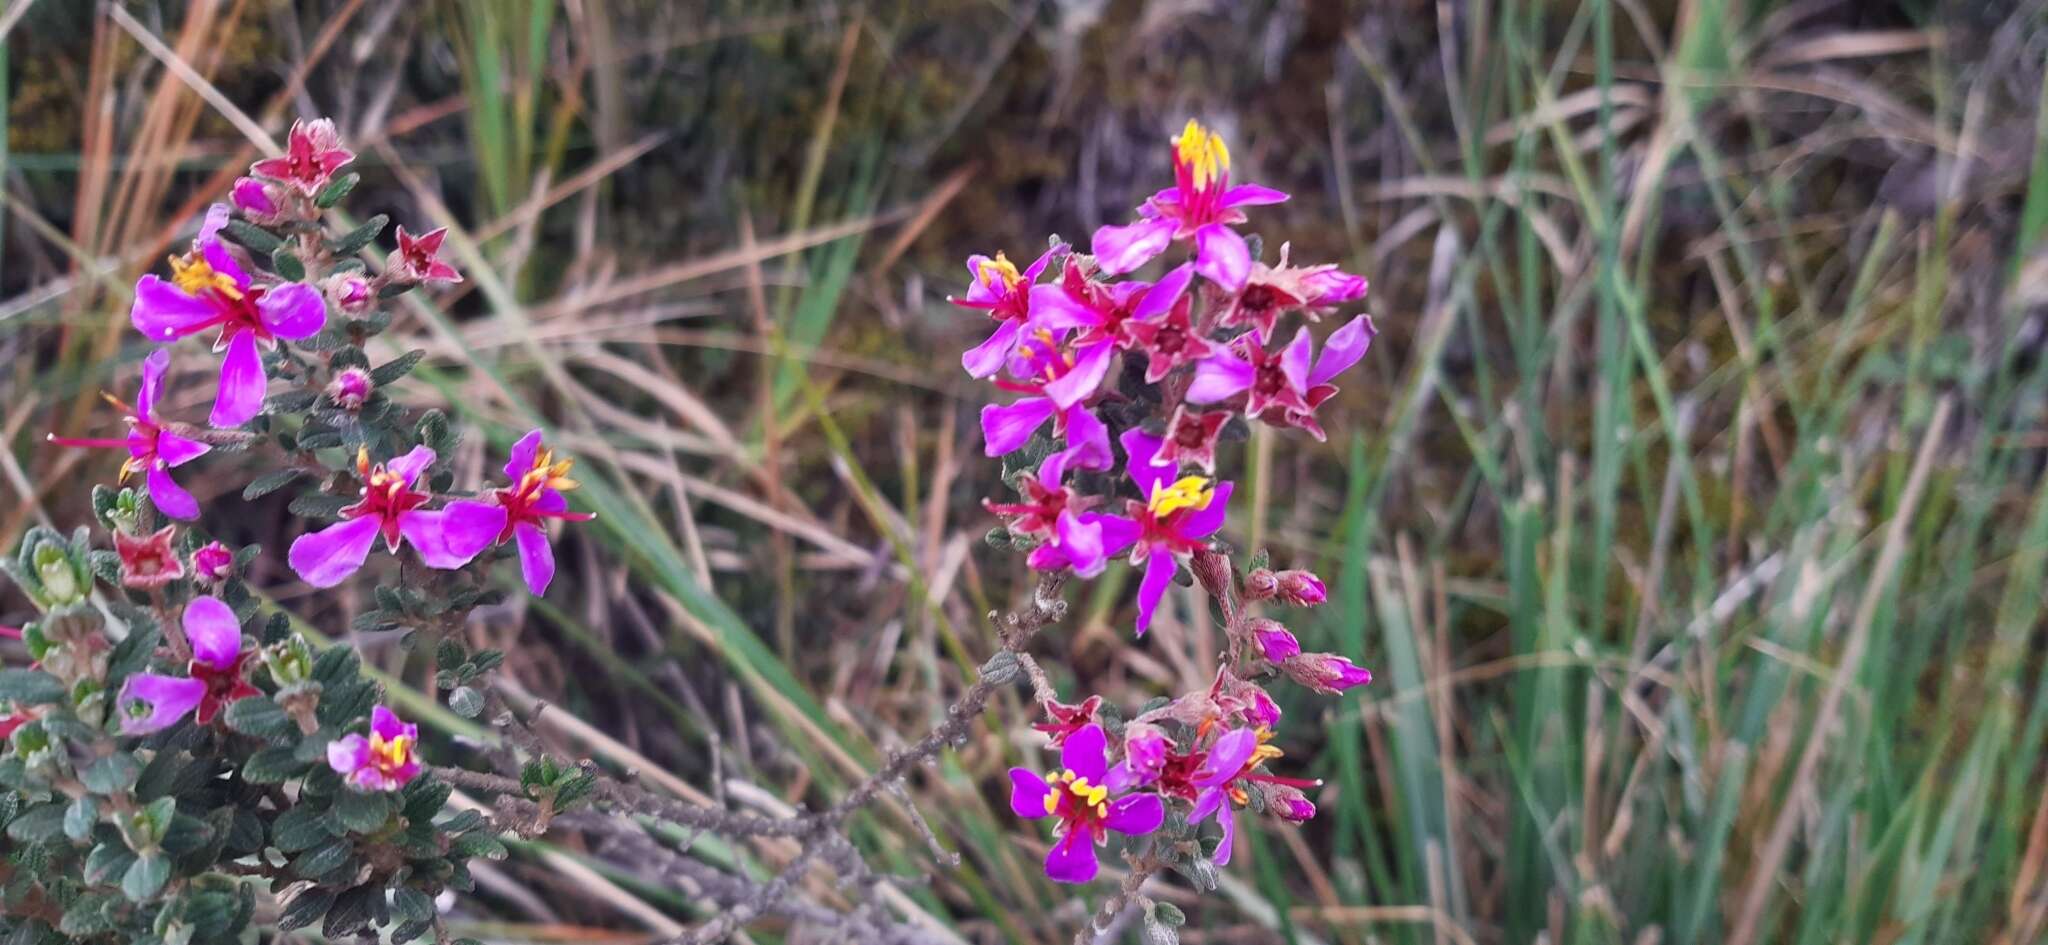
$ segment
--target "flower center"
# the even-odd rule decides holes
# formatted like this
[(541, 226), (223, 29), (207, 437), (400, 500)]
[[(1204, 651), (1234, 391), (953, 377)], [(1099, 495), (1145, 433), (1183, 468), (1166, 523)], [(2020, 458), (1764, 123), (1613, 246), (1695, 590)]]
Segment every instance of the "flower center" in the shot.
[(1044, 803), (1047, 814), (1058, 814), (1062, 799), (1071, 799), (1068, 809), (1073, 819), (1101, 819), (1107, 816), (1108, 789), (1104, 786), (1091, 784), (1089, 780), (1070, 770), (1064, 770), (1052, 775), (1048, 780), (1051, 789), (1047, 792)]
[(173, 284), (186, 293), (197, 296), (209, 290), (216, 292), (230, 300), (241, 300), (243, 294), (233, 277), (229, 274), (214, 270), (201, 253), (193, 253), (182, 256), (170, 256)]
[(1180, 162), (1188, 168), (1193, 186), (1204, 190), (1228, 172), (1229, 156), (1227, 148), (1221, 136), (1190, 119), (1181, 134), (1173, 140)]
[(1265, 397), (1277, 396), (1289, 388), (1289, 382), (1281, 368), (1279, 358), (1274, 358), (1258, 365), (1255, 376), (1254, 389), (1257, 393)]
[(408, 736), (401, 735), (387, 741), (380, 736), (373, 734), (370, 739), (370, 752), (374, 764), (382, 770), (391, 771), (404, 766), (410, 758), (413, 739)]
[(1213, 499), (1214, 491), (1209, 479), (1201, 476), (1187, 476), (1170, 485), (1161, 486), (1155, 489), (1148, 501), (1147, 509), (1154, 519), (1162, 519), (1182, 509), (1205, 509)]
[(1014, 289), (1022, 278), (1018, 269), (999, 251), (992, 260), (984, 260), (978, 264), (978, 276), (983, 285), (989, 288), (1007, 292)]

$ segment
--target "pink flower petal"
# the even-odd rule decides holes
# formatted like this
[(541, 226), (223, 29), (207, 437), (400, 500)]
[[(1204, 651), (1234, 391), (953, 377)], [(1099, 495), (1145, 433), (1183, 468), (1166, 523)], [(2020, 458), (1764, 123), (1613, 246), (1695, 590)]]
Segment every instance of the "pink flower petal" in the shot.
[(203, 681), (154, 673), (138, 673), (127, 677), (117, 700), (122, 732), (128, 735), (145, 735), (164, 730), (176, 724), (195, 709), (204, 697), (208, 687)]
[(1095, 784), (1100, 784), (1107, 770), (1107, 741), (1105, 732), (1099, 724), (1091, 723), (1071, 733), (1062, 744), (1062, 765), (1070, 772)]
[(202, 238), (196, 241), (197, 247), (210, 268), (217, 273), (227, 275), (239, 289), (246, 290), (251, 286), (251, 279), (223, 242), (215, 238)]
[(1058, 517), (1056, 529), (1058, 547), (1063, 551), (1068, 563), (1079, 577), (1091, 578), (1101, 573), (1106, 566), (1106, 557), (1103, 548), (1099, 522), (1085, 520), (1071, 510), (1063, 510)]
[(267, 329), (277, 337), (296, 340), (312, 336), (324, 327), (327, 315), (326, 303), (323, 295), (311, 286), (300, 283), (290, 283), (268, 290), (257, 302), (260, 319)]
[(288, 552), (288, 564), (303, 580), (316, 587), (333, 587), (361, 567), (379, 533), (377, 519), (365, 517), (342, 522), (318, 531), (305, 534), (294, 540)]
[(1204, 404), (1225, 400), (1250, 388), (1255, 378), (1255, 372), (1251, 364), (1226, 350), (1197, 363), (1195, 375), (1185, 396), (1190, 403)]
[(1094, 413), (1081, 406), (1077, 405), (1066, 409), (1062, 415), (1067, 447), (1061, 454), (1063, 466), (1078, 469), (1105, 470), (1114, 465), (1106, 427)]
[(165, 430), (160, 430), (157, 435), (154, 447), (157, 456), (169, 467), (177, 467), (211, 451), (211, 446)]
[(1104, 824), (1108, 829), (1134, 836), (1148, 834), (1163, 825), (1164, 807), (1160, 798), (1154, 794), (1140, 794), (1123, 797), (1111, 803)]
[(1197, 252), (1195, 267), (1197, 273), (1229, 292), (1234, 293), (1242, 289), (1249, 276), (1251, 261), (1248, 247), (1243, 238), (1225, 225), (1212, 223), (1199, 228), (1195, 234)]
[(1057, 408), (1051, 400), (1043, 397), (1027, 397), (1007, 406), (991, 404), (984, 406), (981, 412), (981, 422), (985, 440), (984, 453), (991, 457), (1001, 457), (1024, 446), (1040, 426), (1050, 419)]
[(131, 310), (131, 322), (137, 330), (153, 341), (168, 341), (201, 331), (217, 318), (216, 306), (211, 301), (191, 295), (150, 273), (138, 281)]
[(1281, 369), (1291, 388), (1297, 393), (1305, 393), (1308, 387), (1313, 346), (1312, 339), (1307, 328), (1301, 327), (1294, 338), (1280, 354)]
[(370, 747), (367, 739), (361, 734), (352, 733), (328, 743), (327, 750), (327, 758), (331, 769), (340, 774), (351, 775), (368, 767), (369, 763)]
[(404, 722), (386, 706), (380, 704), (372, 707), (370, 727), (372, 734), (383, 741), (389, 742), (400, 738), (417, 739), (418, 725)]
[(1005, 321), (982, 343), (964, 353), (961, 360), (962, 366), (970, 376), (978, 379), (987, 377), (999, 371), (1016, 346), (1022, 327), (1021, 323), (1014, 321)]
[(1216, 816), (1222, 831), (1222, 835), (1214, 854), (1213, 861), (1218, 867), (1227, 865), (1230, 861), (1234, 847), (1235, 827), (1235, 816), (1230, 804), (1226, 802), (1219, 808)]
[(1287, 193), (1257, 184), (1246, 184), (1227, 189), (1221, 196), (1219, 204), (1223, 209), (1246, 206), (1271, 205), (1287, 201), (1290, 197)]
[(1032, 325), (1037, 328), (1060, 330), (1090, 327), (1102, 324), (1103, 315), (1075, 297), (1062, 284), (1033, 285), (1029, 294), (1029, 314)]
[(438, 569), (456, 569), (467, 564), (503, 531), (506, 515), (504, 507), (460, 500), (436, 511), (414, 511), (404, 514), (399, 521), (401, 532), (427, 566)]
[(1010, 800), (1013, 813), (1019, 817), (1027, 819), (1040, 819), (1049, 815), (1045, 807), (1045, 798), (1051, 787), (1037, 774), (1021, 767), (1012, 767), (1009, 772), (1012, 785)]
[(522, 576), (531, 593), (536, 596), (544, 595), (555, 573), (555, 559), (545, 531), (539, 526), (530, 522), (522, 522), (513, 526), (514, 536), (517, 543)]
[(1156, 464), (1154, 460), (1161, 444), (1160, 438), (1149, 435), (1134, 427), (1120, 436), (1119, 441), (1125, 452), (1127, 473), (1138, 489), (1140, 495), (1148, 499), (1159, 486), (1171, 482), (1178, 472), (1177, 466), (1170, 464)]
[(1062, 410), (1074, 406), (1095, 393), (1107, 371), (1115, 349), (1114, 340), (1105, 339), (1079, 350), (1073, 366), (1062, 376), (1044, 385), (1044, 393)]
[(1179, 567), (1173, 555), (1164, 548), (1155, 548), (1147, 560), (1137, 599), (1138, 614), (1135, 629), (1136, 635), (1142, 637), (1148, 629), (1157, 607)]
[(226, 204), (216, 203), (210, 205), (204, 216), (196, 237), (196, 241), (203, 242), (213, 240), (221, 229), (227, 224), (230, 216), (230, 209)]
[(420, 474), (432, 465), (437, 458), (435, 451), (428, 447), (421, 445), (415, 447), (407, 453), (386, 463), (387, 471), (400, 476), (407, 486), (412, 486)]
[(1211, 746), (1208, 756), (1194, 777), (1194, 783), (1201, 787), (1222, 787), (1237, 776), (1258, 746), (1256, 730), (1241, 727), (1225, 733)]
[(1307, 376), (1307, 387), (1319, 386), (1329, 381), (1361, 359), (1367, 351), (1376, 331), (1369, 316), (1359, 315), (1326, 338), (1323, 352), (1316, 360), (1313, 370)]
[(159, 348), (144, 360), (141, 381), (138, 391), (136, 409), (137, 416), (146, 420), (155, 420), (155, 405), (160, 396), (163, 378), (168, 369), (169, 351)]
[(1092, 250), (1104, 275), (1118, 275), (1135, 270), (1166, 250), (1177, 227), (1177, 222), (1166, 218), (1145, 219), (1125, 226), (1103, 226), (1093, 234)]
[(1048, 853), (1044, 865), (1046, 875), (1054, 881), (1073, 884), (1080, 884), (1092, 881), (1098, 873), (1099, 865), (1095, 849), (1084, 830), (1072, 830), (1063, 835)]
[(503, 468), (503, 473), (515, 482), (533, 467), (535, 458), (543, 440), (543, 431), (537, 428), (530, 431), (512, 445), (507, 462)]
[(1149, 321), (1170, 311), (1175, 303), (1186, 290), (1195, 273), (1193, 264), (1184, 264), (1169, 271), (1156, 283), (1146, 290), (1132, 310), (1131, 318)]
[(186, 606), (182, 618), (182, 625), (196, 661), (220, 671), (232, 670), (239, 660), (242, 641), (241, 624), (231, 608), (217, 597), (204, 595), (193, 598)]
[(1047, 250), (1034, 260), (1022, 273), (1022, 281), (1027, 285), (1035, 282), (1054, 259), (1064, 256), (1071, 248), (1063, 242), (1050, 245)]
[(215, 428), (233, 428), (249, 421), (261, 412), (267, 381), (258, 351), (256, 337), (252, 331), (237, 331), (230, 341), (222, 364), (216, 398), (209, 420)]
[(1206, 538), (1216, 532), (1224, 524), (1228, 502), (1233, 490), (1233, 483), (1226, 481), (1216, 483), (1211, 500), (1206, 506), (1190, 513), (1180, 522), (1180, 535), (1189, 538)]
[(167, 468), (162, 463), (152, 463), (147, 467), (146, 484), (152, 504), (165, 515), (179, 520), (192, 520), (198, 517), (200, 509), (196, 499), (173, 480)]

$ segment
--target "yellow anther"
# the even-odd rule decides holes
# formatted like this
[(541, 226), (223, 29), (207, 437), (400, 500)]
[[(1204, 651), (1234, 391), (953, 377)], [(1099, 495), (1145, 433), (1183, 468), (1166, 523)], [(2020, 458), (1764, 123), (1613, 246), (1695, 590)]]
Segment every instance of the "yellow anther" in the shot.
[(209, 289), (216, 291), (230, 299), (240, 299), (242, 294), (234, 279), (230, 275), (214, 270), (202, 255), (196, 253), (183, 256), (170, 256), (173, 284), (187, 293), (195, 295)]
[(386, 766), (398, 766), (403, 764), (410, 758), (411, 737), (402, 735), (388, 741), (373, 736), (371, 750)]
[(1205, 509), (1213, 498), (1214, 493), (1209, 479), (1199, 476), (1187, 476), (1170, 485), (1157, 488), (1148, 500), (1148, 511), (1156, 518), (1161, 518), (1183, 509)]
[(978, 264), (978, 275), (983, 285), (993, 289), (1013, 289), (1022, 279), (1019, 271), (1000, 250), (992, 260), (985, 259)]
[(1229, 151), (1221, 136), (1205, 128), (1194, 119), (1190, 119), (1179, 136), (1173, 139), (1180, 163), (1189, 167), (1193, 185), (1204, 189), (1229, 171)]

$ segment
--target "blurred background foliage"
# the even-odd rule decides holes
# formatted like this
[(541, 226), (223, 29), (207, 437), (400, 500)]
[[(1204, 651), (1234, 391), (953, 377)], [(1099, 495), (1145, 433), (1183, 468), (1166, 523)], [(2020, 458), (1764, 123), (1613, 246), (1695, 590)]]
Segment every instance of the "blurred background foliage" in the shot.
[[(0, 539), (40, 521), (78, 522), (111, 460), (46, 448), (44, 432), (105, 433), (94, 391), (128, 385), (142, 346), (127, 326), (128, 286), (188, 235), (202, 209), (293, 116), (333, 115), (362, 156), (354, 212), (455, 227), (450, 252), (470, 281), (415, 308), (396, 345), (431, 352), (410, 394), (454, 409), (472, 428), (467, 467), (544, 418), (576, 456), (598, 523), (568, 533), (555, 594), (486, 613), (468, 632), (508, 654), (505, 689), (561, 747), (683, 796), (769, 811), (827, 804), (891, 747), (920, 736), (992, 645), (986, 616), (1027, 587), (1019, 560), (981, 544), (998, 470), (979, 455), (978, 389), (956, 367), (976, 320), (946, 304), (970, 251), (1031, 255), (1051, 232), (1082, 241), (1166, 180), (1165, 138), (1191, 115), (1223, 129), (1240, 174), (1297, 195), (1255, 222), (1269, 241), (1370, 276), (1379, 343), (1325, 417), (1332, 441), (1256, 436), (1229, 461), (1249, 471), (1225, 539), (1330, 577), (1332, 602), (1296, 627), (1307, 645), (1359, 657), (1380, 679), (1349, 699), (1290, 702), (1286, 765), (1326, 780), (1312, 825), (1261, 829), (1217, 896), (1159, 889), (1192, 916), (1185, 942), (2038, 943), (2048, 931), (2048, 642), (2041, 599), (2048, 540), (2042, 305), (2048, 301), (2048, 135), (2039, 124), (2048, 23), (2034, 0), (1057, 0), (806, 3), (730, 0), (343, 0), (86, 3), (8, 0), (0, 116)], [(1039, 877), (1044, 838), (1002, 807), (1002, 768), (1035, 755), (1034, 708), (1016, 698), (854, 836), (906, 884), (895, 909), (955, 942), (1064, 942), (1091, 903)], [(690, 870), (590, 844), (565, 827), (488, 871), (457, 924), (488, 941), (639, 941), (672, 934), (707, 908)], [(1208, 615), (1181, 603), (1135, 647), (1115, 569), (1039, 647), (1064, 688), (1125, 704), (1204, 684), (1214, 668)], [(279, 503), (239, 501), (247, 472), (224, 460), (195, 483), (220, 534), (280, 550), (300, 529)], [(474, 729), (432, 705), (432, 659), (371, 635), (354, 640), (450, 758)], [(315, 629), (347, 637), (352, 603), (308, 595), (274, 559), (254, 579)], [(767, 877), (794, 851), (658, 835), (692, 862)], [(752, 941), (817, 942), (821, 929), (764, 921)], [(906, 829), (912, 808), (933, 824), (945, 856)], [(206, 384), (192, 384), (177, 407), (196, 418)]]

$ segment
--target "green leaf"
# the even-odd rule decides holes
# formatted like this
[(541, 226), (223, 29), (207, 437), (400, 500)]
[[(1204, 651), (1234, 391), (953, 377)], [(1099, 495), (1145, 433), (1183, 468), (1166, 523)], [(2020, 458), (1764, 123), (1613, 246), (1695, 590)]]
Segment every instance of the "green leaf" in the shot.
[(272, 493), (285, 486), (307, 473), (305, 469), (297, 467), (286, 467), (263, 474), (250, 482), (244, 489), (242, 495), (245, 500), (253, 500)]
[(319, 887), (308, 887), (290, 901), (283, 909), (278, 920), (278, 928), (282, 931), (291, 931), (310, 926), (324, 917), (335, 903), (336, 893), (331, 890)]
[(448, 705), (451, 710), (464, 718), (474, 719), (484, 710), (484, 697), (476, 690), (467, 686), (460, 686), (449, 692)]
[(90, 794), (74, 799), (65, 812), (63, 827), (64, 835), (74, 841), (83, 841), (89, 836), (98, 822), (98, 803)]
[(53, 676), (39, 670), (20, 668), (0, 669), (0, 701), (8, 701), (24, 705), (32, 705), (54, 703), (64, 698), (65, 689), (62, 683)]
[(161, 854), (152, 854), (139, 857), (125, 872), (121, 885), (122, 892), (132, 901), (141, 902), (149, 900), (161, 890), (170, 877), (171, 865), (169, 858)]
[(381, 888), (366, 884), (343, 892), (328, 911), (322, 927), (322, 934), (332, 941), (359, 931), (366, 927), (371, 919), (372, 897), (381, 902), (383, 892)]
[(90, 790), (99, 794), (106, 795), (133, 788), (137, 783), (143, 767), (132, 754), (117, 752), (99, 760), (81, 771), (80, 780)]
[(51, 841), (60, 836), (63, 829), (67, 805), (59, 802), (47, 802), (25, 810), (6, 825), (6, 835), (15, 840), (26, 843)]
[(347, 234), (329, 243), (330, 248), (336, 256), (353, 256), (369, 245), (381, 232), (390, 221), (386, 214), (376, 214)]
[(334, 207), (351, 192), (360, 180), (360, 175), (352, 172), (333, 179), (314, 197), (316, 206), (323, 209)]
[(229, 728), (241, 734), (271, 741), (284, 741), (297, 733), (297, 726), (288, 713), (271, 698), (249, 697), (231, 703), (221, 718)]
[(292, 863), (291, 867), (294, 873), (304, 878), (317, 880), (327, 876), (348, 865), (354, 851), (353, 843), (345, 838), (332, 840), (305, 853)]
[(457, 837), (451, 845), (450, 854), (464, 857), (480, 857), (492, 860), (500, 860), (506, 857), (508, 853), (506, 846), (494, 836), (484, 831), (474, 831)]
[(59, 924), (59, 931), (75, 939), (83, 939), (110, 934), (119, 926), (114, 916), (120, 901), (113, 893), (89, 892), (79, 896), (66, 907)]
[[(288, 507), (289, 511), (296, 516), (325, 520), (338, 519), (341, 510), (355, 503), (355, 498), (340, 496), (331, 496), (318, 493), (308, 493), (294, 498)], [(307, 446), (302, 440), (301, 447)]]
[(393, 894), (395, 911), (400, 918), (410, 921), (430, 920), (435, 914), (433, 899), (423, 892), (410, 886), (400, 886)]
[(392, 383), (404, 377), (418, 364), (425, 354), (424, 349), (413, 349), (400, 356), (377, 367), (370, 372), (370, 378), (374, 384), (381, 387)]
[(319, 653), (312, 669), (312, 678), (329, 687), (348, 682), (354, 682), (360, 674), (360, 657), (351, 646), (341, 645), (327, 648)]
[(268, 255), (276, 251), (283, 243), (280, 237), (270, 231), (243, 220), (230, 219), (220, 232), (229, 240), (246, 248), (253, 254)]
[(271, 253), (272, 270), (280, 277), (289, 282), (299, 282), (305, 278), (306, 272), (304, 264), (297, 255), (284, 246), (280, 246)]
[(323, 810), (308, 802), (302, 802), (277, 817), (271, 826), (271, 842), (279, 851), (289, 854), (307, 850), (326, 842), (334, 837), (335, 833)]
[(310, 762), (298, 760), (291, 746), (271, 746), (254, 752), (244, 764), (241, 771), (242, 778), (250, 783), (261, 784), (281, 783), (301, 775), (311, 767)]
[(390, 800), (384, 793), (349, 790), (341, 793), (334, 800), (333, 812), (337, 821), (347, 829), (359, 833), (369, 833), (383, 826), (388, 819), (392, 808)]
[(403, 814), (410, 821), (417, 823), (429, 822), (440, 814), (452, 792), (452, 786), (436, 779), (420, 778), (406, 788), (403, 799)]

